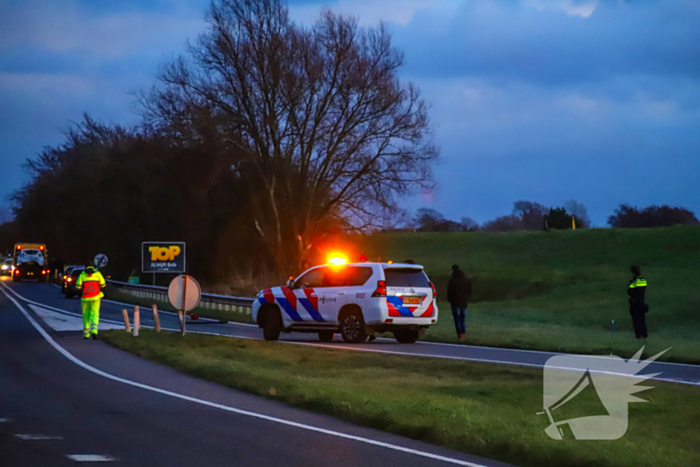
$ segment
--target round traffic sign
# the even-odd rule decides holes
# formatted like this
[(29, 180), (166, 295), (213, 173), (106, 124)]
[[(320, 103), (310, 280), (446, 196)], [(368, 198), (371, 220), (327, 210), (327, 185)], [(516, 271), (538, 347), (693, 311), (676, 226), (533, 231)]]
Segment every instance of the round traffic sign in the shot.
[(199, 284), (193, 277), (185, 275), (180, 275), (171, 281), (168, 291), (168, 294), (170, 302), (176, 309), (186, 312), (190, 311), (198, 305), (201, 297), (201, 289)]
[(108, 259), (107, 255), (100, 253), (101, 254), (97, 254), (94, 258), (93, 263), (96, 268), (103, 268), (107, 266), (109, 260)]

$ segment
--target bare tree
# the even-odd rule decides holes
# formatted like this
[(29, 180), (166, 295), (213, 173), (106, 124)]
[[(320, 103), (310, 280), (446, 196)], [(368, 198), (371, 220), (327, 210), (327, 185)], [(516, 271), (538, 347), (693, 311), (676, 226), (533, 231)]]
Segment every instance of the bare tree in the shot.
[(391, 36), (383, 25), (368, 29), (360, 28), (356, 19), (324, 11), (312, 28), (301, 28), (290, 21), (287, 8), (278, 0), (216, 0), (211, 4), (207, 30), (189, 50), (189, 56), (167, 64), (160, 75), (161, 84), (144, 99), (150, 124), (174, 128), (177, 134), (199, 139), (204, 131), (213, 132), (226, 144), (233, 166), (248, 183), (253, 195), (253, 223), (281, 269), (296, 268), (313, 242), (332, 224), (360, 228), (376, 225), (383, 212), (395, 211), (395, 197), (432, 187), (431, 163), (440, 155), (430, 136), (427, 108), (416, 87), (399, 81), (398, 72), (404, 56), (391, 45)]
[(569, 215), (572, 215), (581, 222), (581, 227), (589, 228), (591, 223), (586, 207), (583, 204), (577, 201), (573, 200), (568, 200), (564, 206)]
[(470, 231), (475, 231), (479, 230), (479, 223), (472, 218), (467, 216), (461, 218), (460, 223), (463, 229), (463, 230)]
[(522, 226), (524, 230), (541, 230), (544, 224), (544, 219), (550, 209), (537, 202), (523, 201), (518, 201), (514, 203), (512, 215), (518, 217), (521, 221)]
[(427, 208), (419, 208), (416, 213), (414, 220), (415, 225), (417, 225), (418, 230), (433, 232), (434, 231), (438, 231), (440, 224), (445, 222), (444, 216), (435, 209)]

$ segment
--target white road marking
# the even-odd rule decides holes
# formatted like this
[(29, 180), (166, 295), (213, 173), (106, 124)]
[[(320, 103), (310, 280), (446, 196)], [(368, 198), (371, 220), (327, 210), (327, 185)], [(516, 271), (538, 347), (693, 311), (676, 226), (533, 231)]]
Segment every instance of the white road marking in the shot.
[[(48, 309), (42, 306), (38, 306), (31, 304), (28, 305), (52, 328), (57, 331), (83, 331), (83, 321), (81, 316), (74, 314), (59, 313)], [(99, 330), (119, 329), (123, 329), (125, 326), (102, 321), (99, 326)]]
[(0, 418), (0, 423), (7, 423), (11, 422), (11, 419), (7, 418)]
[[(7, 286), (3, 285), (2, 293), (12, 301), (24, 316), (49, 344), (65, 357), (77, 365), (95, 374), (111, 380), (164, 395), (210, 407), (237, 414), (251, 417), (292, 427), (340, 438), (359, 442), (396, 451), (457, 465), (469, 467), (488, 467), (483, 464), (479, 464), (393, 444), (318, 427), (224, 405), (162, 389), (136, 382), (110, 374), (91, 366), (76, 357), (59, 344), (38, 324), (27, 310), (14, 298), (6, 292)], [(91, 456), (82, 454), (78, 455), (69, 455), (69, 459), (81, 461), (74, 456)], [(115, 460), (111, 457), (104, 460)]]
[[(396, 351), (332, 344), (325, 344), (312, 342), (279, 340), (278, 343), (301, 345), (331, 349), (336, 349), (375, 353), (414, 357), (448, 359), (448, 360), (465, 361), (537, 368), (543, 368), (545, 365), (529, 363), (490, 359), (446, 355), (417, 353), (401, 351)], [(189, 331), (192, 333), (217, 336), (230, 338), (261, 341), (261, 338), (230, 335), (226, 334), (202, 331)], [(655, 376), (652, 380), (691, 385), (696, 386), (700, 386), (700, 381), (689, 381), (672, 378), (666, 378)], [(47, 306), (28, 299), (19, 294), (4, 284), (0, 284), (6, 289), (19, 298), (31, 304), (33, 303), (45, 307), (61, 312), (75, 315), (74, 313)], [(631, 378), (637, 377), (634, 375), (602, 371), (590, 370), (593, 373), (606, 374)], [(567, 371), (581, 371), (577, 368), (558, 367), (551, 368)], [(178, 332), (178, 329), (162, 327), (163, 330)], [(120, 324), (120, 329), (123, 327), (121, 323), (105, 320), (105, 322)], [(685, 364), (684, 366), (697, 368), (697, 365), (691, 365)], [(661, 365), (665, 365), (670, 363), (664, 362), (656, 362)], [(459, 344), (442, 344), (445, 345), (454, 345), (459, 346)], [(153, 328), (153, 326), (141, 326), (148, 328)], [(531, 352), (528, 350), (520, 352)]]
[(62, 437), (58, 436), (47, 435), (35, 434), (15, 434), (14, 436), (20, 439), (25, 440), (59, 440), (63, 439)]
[(94, 454), (71, 454), (66, 456), (70, 459), (77, 462), (105, 462), (118, 460), (116, 458), (109, 456)]

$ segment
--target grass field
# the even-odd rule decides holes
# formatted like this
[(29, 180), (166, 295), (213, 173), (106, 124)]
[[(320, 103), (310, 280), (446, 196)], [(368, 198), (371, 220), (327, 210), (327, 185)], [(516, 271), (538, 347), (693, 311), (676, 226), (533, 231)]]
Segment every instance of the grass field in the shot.
[[(642, 345), (646, 345), (645, 357), (672, 347), (660, 360), (700, 364), (700, 226), (679, 226), (669, 228), (643, 229), (602, 229), (567, 231), (495, 233), (405, 233), (350, 237), (348, 241), (370, 258), (399, 261), (410, 258), (423, 265), (438, 288), (440, 321), (423, 336), (425, 340), (456, 342), (449, 305), (444, 299), (452, 263), (458, 263), (474, 281), (474, 295), (467, 314), (467, 344), (582, 353), (605, 354), (613, 353), (629, 359)], [(626, 286), (630, 278), (629, 267), (637, 263), (650, 284), (647, 294), (650, 311), (647, 316), (650, 338), (642, 342), (635, 339), (627, 306)], [(250, 323), (250, 315), (202, 308), (195, 311), (202, 316)], [(107, 289), (108, 298), (147, 306), (151, 303)], [(615, 335), (610, 331), (613, 319), (615, 323)]]
[[(457, 263), (473, 279), (474, 293), (467, 315), (467, 343), (532, 349), (592, 353), (615, 353), (629, 358), (641, 345), (634, 337), (627, 305), (626, 287), (630, 278), (629, 267), (638, 263), (649, 283), (647, 298), (650, 308), (647, 319), (650, 336), (644, 343), (649, 355), (672, 346), (665, 360), (700, 363), (700, 226), (678, 226), (668, 228), (644, 229), (598, 229), (569, 231), (494, 233), (402, 233), (352, 237), (351, 242), (371, 259), (401, 261), (410, 258), (423, 265), (438, 288), (439, 299), (444, 298), (452, 264)], [(455, 341), (449, 304), (440, 300), (440, 322), (423, 337), (429, 340)], [(615, 336), (611, 332), (611, 320), (615, 321)]]
[[(453, 449), (525, 466), (700, 466), (700, 404), (700, 388), (677, 384), (654, 382), (655, 388), (639, 395), (651, 403), (630, 404), (630, 429), (623, 438), (613, 441), (554, 441), (543, 432), (549, 421), (536, 413), (542, 411), (542, 371), (534, 369), (432, 359), (423, 359), (321, 349), (286, 344), (192, 335), (183, 338), (176, 334), (144, 330), (138, 339), (122, 331), (102, 332), (103, 339), (119, 348), (207, 380), (324, 414)], [(600, 401), (579, 396), (570, 415), (599, 413)]]

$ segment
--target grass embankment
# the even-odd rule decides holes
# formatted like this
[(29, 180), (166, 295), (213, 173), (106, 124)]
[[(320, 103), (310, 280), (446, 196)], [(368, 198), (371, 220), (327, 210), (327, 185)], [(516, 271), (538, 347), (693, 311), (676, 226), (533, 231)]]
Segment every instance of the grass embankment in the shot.
[[(700, 407), (697, 403), (700, 388), (677, 384), (653, 382), (654, 389), (640, 395), (651, 403), (630, 405), (630, 425), (626, 435), (617, 441), (554, 441), (545, 434), (546, 416), (535, 413), (542, 411), (542, 371), (533, 369), (474, 363), (328, 350), (278, 343), (260, 342), (189, 334), (185, 339), (174, 333), (156, 333), (145, 329), (137, 340), (121, 330), (103, 333), (104, 340), (119, 348), (201, 378), (258, 395), (353, 422), (453, 449), (525, 466), (617, 466), (700, 465)], [(575, 402), (577, 414), (600, 414), (600, 401), (580, 395)]]
[[(452, 264), (457, 263), (473, 279), (474, 293), (467, 315), (467, 343), (484, 345), (584, 353), (615, 353), (629, 358), (642, 344), (635, 339), (627, 305), (626, 287), (630, 278), (629, 267), (638, 263), (649, 282), (647, 297), (650, 309), (647, 319), (650, 337), (645, 342), (649, 354), (673, 347), (663, 358), (667, 360), (700, 363), (700, 289), (698, 274), (700, 267), (700, 226), (678, 226), (667, 228), (643, 229), (603, 229), (567, 231), (495, 233), (417, 233), (379, 234), (349, 239), (370, 258), (400, 261), (410, 258), (423, 265), (437, 286), (440, 300), (440, 322), (425, 335), (424, 340), (455, 341), (449, 304), (444, 301)], [(611, 335), (611, 320), (615, 321), (615, 336)]]

